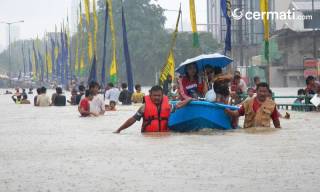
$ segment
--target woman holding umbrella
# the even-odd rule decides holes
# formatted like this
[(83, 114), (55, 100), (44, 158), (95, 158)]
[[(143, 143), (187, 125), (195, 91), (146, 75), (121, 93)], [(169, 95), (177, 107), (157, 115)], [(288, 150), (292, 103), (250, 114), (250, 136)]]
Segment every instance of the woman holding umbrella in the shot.
[(207, 83), (207, 77), (204, 73), (203, 77), (200, 76), (197, 67), (195, 63), (190, 63), (192, 64), (188, 64), (185, 68), (185, 76), (183, 76), (178, 80), (179, 86), (179, 91), (180, 99), (182, 100), (186, 100), (192, 98), (196, 100), (200, 98), (203, 98), (207, 91), (208, 91)]

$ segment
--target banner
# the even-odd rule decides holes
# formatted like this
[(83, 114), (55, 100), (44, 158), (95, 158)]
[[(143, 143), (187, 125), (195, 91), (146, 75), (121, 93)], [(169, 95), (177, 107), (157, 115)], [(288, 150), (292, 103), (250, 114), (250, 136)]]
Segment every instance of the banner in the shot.
[(231, 4), (230, 0), (221, 0), (221, 6), (222, 12), (226, 20), (227, 29), (225, 39), (225, 46), (224, 55), (226, 55), (227, 51), (231, 51)]
[(161, 86), (166, 79), (167, 79), (168, 75), (171, 75), (172, 79), (174, 79), (175, 73), (175, 64), (174, 53), (173, 49), (175, 45), (177, 36), (178, 34), (178, 27), (181, 15), (181, 5), (180, 7), (178, 17), (176, 23), (175, 30), (172, 37), (170, 49), (169, 54), (167, 58), (167, 60), (161, 71), (160, 78), (160, 84)]
[(110, 21), (110, 28), (112, 36), (112, 60), (110, 70), (110, 78), (112, 83), (116, 84), (117, 82), (117, 69), (116, 52), (116, 36), (114, 26), (113, 16), (112, 11), (112, 0), (108, 0), (108, 9)]
[(195, 3), (194, 0), (189, 0), (190, 10), (190, 16), (192, 29), (193, 37), (193, 47), (199, 47), (199, 38), (197, 30), (196, 15)]

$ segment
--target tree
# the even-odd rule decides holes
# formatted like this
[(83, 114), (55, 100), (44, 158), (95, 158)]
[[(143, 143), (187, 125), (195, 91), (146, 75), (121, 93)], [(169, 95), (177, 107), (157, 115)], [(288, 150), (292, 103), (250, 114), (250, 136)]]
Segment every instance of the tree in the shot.
[[(159, 72), (166, 61), (172, 36), (172, 31), (166, 30), (164, 26), (166, 19), (164, 15), (164, 9), (158, 5), (153, 4), (151, 0), (127, 0), (122, 3), (125, 10), (129, 47), (135, 83), (139, 83), (143, 85), (153, 85), (156, 72)], [(202, 43), (200, 49), (194, 49), (192, 46), (192, 34), (189, 32), (183, 32), (178, 34), (176, 48), (174, 49), (176, 61), (176, 65), (188, 58), (193, 57), (202, 53), (212, 53), (221, 47), (212, 37), (211, 33), (200, 33), (200, 42)], [(120, 81), (126, 82), (126, 74), (123, 55), (121, 12), (122, 1), (117, 0), (113, 0), (113, 11), (115, 28), (116, 32), (118, 73)], [(98, 38), (98, 59), (97, 66), (98, 76), (100, 79), (103, 51), (103, 45), (105, 4), (105, 0), (98, 0), (98, 19), (99, 23)], [(107, 78), (109, 75), (109, 70), (111, 62), (111, 37), (110, 28), (108, 22), (107, 55)], [(72, 36), (72, 61), (75, 61), (75, 45), (77, 33)], [(14, 69), (22, 69), (23, 66), (21, 60), (14, 60), (15, 65)], [(84, 50), (87, 50), (86, 34), (84, 37)], [(0, 62), (7, 60), (3, 54), (0, 57)], [(88, 69), (92, 63), (86, 63)], [(18, 50), (12, 51), (16, 53), (22, 52)], [(22, 57), (17, 54), (17, 59)], [(85, 55), (85, 61), (87, 61), (87, 55)]]

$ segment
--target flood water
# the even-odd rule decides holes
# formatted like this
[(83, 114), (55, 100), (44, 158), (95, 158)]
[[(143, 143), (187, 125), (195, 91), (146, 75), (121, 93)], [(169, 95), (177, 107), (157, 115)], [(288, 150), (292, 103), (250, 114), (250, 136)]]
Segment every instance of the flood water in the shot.
[[(117, 112), (107, 112), (104, 116), (95, 118), (80, 118), (76, 106), (37, 108), (30, 105), (14, 105), (9, 95), (0, 95), (0, 192), (20, 191), (24, 192), (47, 191), (103, 192), (108, 191), (186, 191), (195, 192), (199, 191), (258, 192), (284, 191), (297, 192), (305, 191), (316, 192), (320, 190), (320, 113), (312, 112), (307, 113), (299, 112), (291, 112), (291, 120), (281, 119), (282, 129), (268, 129), (258, 128), (247, 130), (241, 129), (229, 131), (205, 130), (195, 133), (182, 134), (176, 133), (141, 135), (140, 130), (141, 121), (118, 135), (112, 133), (129, 117), (137, 110), (138, 106), (123, 107), (119, 106)], [(274, 89), (279, 94), (295, 94), (297, 89)]]

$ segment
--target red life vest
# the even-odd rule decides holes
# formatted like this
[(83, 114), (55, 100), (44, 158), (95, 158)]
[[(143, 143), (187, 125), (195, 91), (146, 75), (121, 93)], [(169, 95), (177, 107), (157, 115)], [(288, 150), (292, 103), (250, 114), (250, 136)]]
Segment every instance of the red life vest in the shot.
[(146, 96), (144, 97), (145, 101), (145, 109), (144, 114), (142, 127), (141, 131), (144, 132), (165, 132), (169, 131), (168, 126), (168, 121), (170, 114), (171, 109), (170, 108), (169, 100), (167, 96), (163, 96), (161, 107), (158, 109), (156, 105), (152, 102), (150, 96)]

